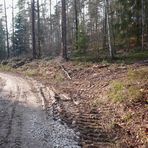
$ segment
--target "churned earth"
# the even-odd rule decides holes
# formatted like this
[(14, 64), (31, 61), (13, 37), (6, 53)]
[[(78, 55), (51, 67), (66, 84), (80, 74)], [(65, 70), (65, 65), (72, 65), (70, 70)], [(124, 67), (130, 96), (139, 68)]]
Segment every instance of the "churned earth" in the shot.
[[(29, 147), (70, 148), (75, 148), (79, 147), (86, 148), (144, 148), (148, 146), (148, 64), (148, 60), (135, 62), (132, 64), (117, 63), (113, 64), (107, 63), (87, 63), (71, 61), (67, 62), (63, 62), (58, 59), (50, 60), (32, 60), (34, 61), (24, 59), (24, 60), (5, 61), (1, 63), (0, 68), (1, 71), (7, 71), (7, 74), (0, 73), (0, 92), (1, 96), (0, 107), (0, 147), (20, 147), (24, 148)], [(16, 74), (9, 74), (10, 72)]]

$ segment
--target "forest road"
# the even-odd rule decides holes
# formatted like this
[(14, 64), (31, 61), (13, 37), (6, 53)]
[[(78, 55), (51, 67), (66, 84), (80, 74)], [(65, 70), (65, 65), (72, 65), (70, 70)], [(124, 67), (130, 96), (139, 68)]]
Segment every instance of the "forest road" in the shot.
[(78, 138), (74, 131), (67, 126), (66, 124), (62, 124), (58, 121), (54, 121), (52, 116), (47, 116), (45, 112), (42, 108), (41, 98), (39, 97), (38, 92), (35, 88), (33, 82), (27, 80), (27, 79), (10, 74), (0, 73), (0, 148), (79, 148), (77, 140)]

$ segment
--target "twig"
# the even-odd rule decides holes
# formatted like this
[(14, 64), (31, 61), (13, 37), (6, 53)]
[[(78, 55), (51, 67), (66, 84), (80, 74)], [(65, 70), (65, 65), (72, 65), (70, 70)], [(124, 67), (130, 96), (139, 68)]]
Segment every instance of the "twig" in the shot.
[(72, 79), (69, 74), (65, 69), (64, 66), (62, 66), (59, 62), (59, 65), (63, 71), (67, 76), (70, 80)]

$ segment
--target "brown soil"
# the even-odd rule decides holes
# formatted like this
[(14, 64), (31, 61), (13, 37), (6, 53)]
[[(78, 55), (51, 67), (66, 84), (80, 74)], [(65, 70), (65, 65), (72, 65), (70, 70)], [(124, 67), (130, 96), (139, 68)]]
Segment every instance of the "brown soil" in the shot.
[[(115, 103), (108, 99), (108, 91), (113, 80), (123, 79), (126, 75), (129, 69), (137, 69), (143, 67), (147, 67), (147, 65), (143, 63), (139, 63), (130, 65), (116, 64), (109, 65), (105, 64), (80, 63), (72, 62), (63, 62), (61, 63), (57, 60), (47, 61), (33, 61), (18, 68), (17, 67), (17, 72), (22, 74), (23, 73), (32, 77), (43, 83), (46, 86), (52, 88), (58, 96), (56, 101), (52, 105), (54, 109), (54, 119), (60, 119), (76, 130), (81, 139), (80, 143), (82, 147), (87, 148), (121, 147), (125, 148), (132, 147), (143, 148), (147, 147), (148, 122), (148, 118), (147, 111), (148, 107), (146, 103), (139, 102), (134, 104), (119, 103)], [(129, 115), (127, 114), (132, 114), (132, 118), (127, 121), (122, 118)], [(148, 87), (146, 87), (144, 97), (148, 97)], [(67, 99), (63, 99), (60, 95), (65, 95)], [(68, 74), (71, 79), (66, 75)], [(47, 107), (47, 113), (48, 111), (48, 105)]]

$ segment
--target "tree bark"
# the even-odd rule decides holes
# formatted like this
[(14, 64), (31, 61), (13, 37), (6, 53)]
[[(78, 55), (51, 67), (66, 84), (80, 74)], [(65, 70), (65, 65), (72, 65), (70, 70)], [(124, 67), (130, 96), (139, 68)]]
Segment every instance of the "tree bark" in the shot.
[(8, 27), (7, 14), (6, 1), (7, 0), (4, 0), (4, 4), (5, 16), (6, 32), (6, 39), (7, 53), (7, 58), (11, 57), (10, 56), (10, 51), (9, 44), (9, 40)]
[(64, 0), (62, 0), (62, 56), (64, 60), (65, 58), (66, 62), (68, 60), (67, 53), (67, 34), (66, 19), (66, 1)]
[(107, 22), (107, 20), (106, 22), (107, 18), (106, 13), (107, 15), (106, 11), (106, 7), (104, 7), (104, 15), (103, 28), (103, 49), (106, 49), (106, 41), (107, 31), (106, 30), (107, 26), (106, 28), (107, 24), (106, 26)]
[(78, 49), (78, 24), (79, 26), (78, 17), (78, 13), (77, 0), (74, 0), (74, 4), (75, 14), (75, 25), (76, 29), (75, 27), (76, 31), (76, 34), (75, 32), (76, 36), (76, 38), (75, 36), (76, 40), (76, 49)]
[(141, 13), (142, 17), (142, 28), (141, 26), (142, 31), (141, 29), (142, 35), (142, 41), (141, 46), (142, 44), (142, 51), (144, 48), (144, 0), (141, 0), (142, 12), (141, 10), (142, 14)]
[[(53, 27), (52, 24), (54, 23), (52, 22), (52, 1), (51, 0), (48, 1), (50, 2), (49, 10), (50, 9), (50, 36), (49, 39), (50, 39), (50, 48), (52, 50), (53, 47), (53, 40), (52, 40), (52, 35), (53, 35)], [(53, 51), (52, 51), (53, 52)], [(52, 54), (53, 54), (53, 53)]]
[(40, 59), (41, 55), (41, 32), (40, 29), (41, 31), (40, 24), (40, 5), (39, 0), (37, 0), (37, 4), (38, 16), (38, 56)]
[(111, 32), (110, 28), (109, 15), (109, 4), (108, 0), (105, 0), (106, 14), (107, 19), (106, 17), (107, 25), (107, 29), (108, 43), (109, 48), (110, 58), (113, 59), (114, 58), (114, 54), (111, 41)]
[(35, 1), (33, 0), (31, 2), (32, 16), (32, 46), (33, 54), (33, 58), (36, 58), (36, 44), (35, 31)]
[(15, 48), (14, 45), (14, 0), (12, 0), (12, 44), (13, 52)]

